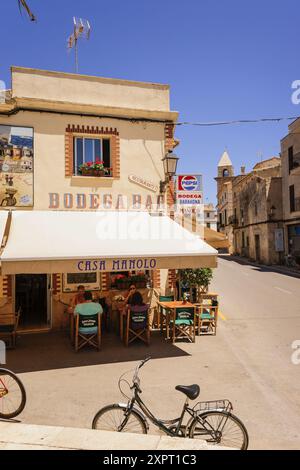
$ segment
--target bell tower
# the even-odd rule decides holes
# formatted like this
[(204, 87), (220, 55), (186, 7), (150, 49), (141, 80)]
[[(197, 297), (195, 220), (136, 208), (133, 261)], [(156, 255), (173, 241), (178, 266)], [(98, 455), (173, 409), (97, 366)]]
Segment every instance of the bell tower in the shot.
[(227, 151), (225, 150), (221, 157), (219, 162), (218, 165), (218, 177), (221, 178), (230, 177), (234, 176), (234, 169), (231, 160)]

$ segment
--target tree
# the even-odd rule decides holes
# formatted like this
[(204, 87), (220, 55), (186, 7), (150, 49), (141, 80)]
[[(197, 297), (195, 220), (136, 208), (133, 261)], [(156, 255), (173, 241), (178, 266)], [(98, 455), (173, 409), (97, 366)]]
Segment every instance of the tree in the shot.
[(200, 301), (201, 293), (207, 292), (208, 288), (213, 276), (213, 272), (211, 268), (200, 268), (196, 269), (187, 269), (179, 270), (179, 275), (180, 283), (182, 287), (189, 288), (191, 297), (192, 298), (193, 289), (196, 289), (196, 301), (198, 302)]
[(30, 9), (26, 0), (18, 0), (18, 3), (19, 7), (21, 13), (22, 9), (21, 11), (22, 7), (27, 13), (31, 21), (36, 21), (36, 18)]

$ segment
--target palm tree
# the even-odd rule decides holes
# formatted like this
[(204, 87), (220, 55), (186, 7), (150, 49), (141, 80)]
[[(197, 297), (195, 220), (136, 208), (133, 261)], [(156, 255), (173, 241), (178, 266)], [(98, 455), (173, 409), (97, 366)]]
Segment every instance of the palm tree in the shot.
[(20, 11), (21, 13), (21, 8), (24, 8), (26, 11), (31, 21), (36, 21), (36, 17), (34, 15), (31, 11), (26, 1), (27, 0), (18, 0), (18, 3)]

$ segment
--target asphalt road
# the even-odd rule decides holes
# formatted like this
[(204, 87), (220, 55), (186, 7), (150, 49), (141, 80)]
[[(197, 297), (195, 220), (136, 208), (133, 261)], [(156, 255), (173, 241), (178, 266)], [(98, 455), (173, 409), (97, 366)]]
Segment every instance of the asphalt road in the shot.
[[(274, 272), (269, 269), (240, 264), (225, 257), (220, 259), (211, 288), (220, 293), (221, 305), (222, 338), (236, 365), (236, 370), (239, 376), (237, 381), (232, 382), (233, 387), (238, 387), (248, 381), (250, 386), (240, 398), (241, 408), (248, 421), (252, 436), (252, 446), (259, 448), (300, 448), (300, 353), (295, 352), (292, 346), (294, 341), (300, 340), (300, 279)], [(296, 361), (292, 361), (293, 352)]]
[[(101, 352), (85, 349), (76, 354), (72, 348), (67, 334), (63, 332), (54, 332), (50, 334), (26, 335), (19, 338), (17, 349), (8, 352), (7, 365), (19, 374), (25, 385), (28, 398), (26, 408), (18, 419), (25, 423), (89, 428), (94, 414), (106, 404), (125, 401), (117, 387), (118, 376), (135, 366), (138, 361), (151, 354), (152, 360), (141, 370), (142, 397), (157, 417), (168, 419), (179, 416), (185, 397), (174, 389), (177, 384), (199, 383), (201, 388), (200, 400), (230, 399), (234, 406), (234, 412), (245, 424), (249, 432), (251, 449), (300, 449), (300, 354), (298, 354), (299, 365), (292, 363), (292, 343), (300, 338), (300, 279), (238, 263), (229, 259), (220, 259), (211, 288), (220, 294), (221, 312), (216, 336), (202, 336), (196, 338), (196, 343), (177, 342), (175, 346), (165, 341), (158, 332), (152, 334), (150, 348), (138, 342), (125, 349), (117, 335), (104, 333)], [(149, 432), (156, 433), (155, 429), (151, 427)]]

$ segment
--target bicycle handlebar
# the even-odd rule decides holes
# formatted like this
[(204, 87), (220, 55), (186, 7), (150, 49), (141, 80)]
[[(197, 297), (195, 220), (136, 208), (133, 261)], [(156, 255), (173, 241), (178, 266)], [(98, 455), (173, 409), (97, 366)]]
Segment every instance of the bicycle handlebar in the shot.
[(151, 356), (150, 356), (146, 358), (139, 363), (136, 368), (135, 371), (133, 378), (133, 384), (137, 386), (139, 391), (141, 392), (140, 388), (139, 387), (139, 376), (138, 378), (139, 369), (143, 367), (145, 363), (149, 361), (151, 358)]

